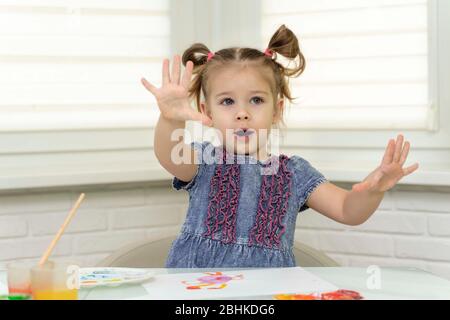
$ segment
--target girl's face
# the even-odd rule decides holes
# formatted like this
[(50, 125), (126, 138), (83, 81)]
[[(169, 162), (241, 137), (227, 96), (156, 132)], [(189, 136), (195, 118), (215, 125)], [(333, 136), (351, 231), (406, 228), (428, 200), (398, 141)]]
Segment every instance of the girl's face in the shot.
[(210, 77), (207, 85), (208, 91), (206, 102), (201, 104), (202, 112), (206, 114), (212, 119), (214, 128), (219, 131), (221, 142), (228, 152), (250, 155), (260, 160), (265, 160), (267, 156), (266, 144), (272, 125), (278, 122), (280, 112), (276, 112), (276, 108), (283, 108), (283, 100), (278, 100), (274, 107), (274, 98), (267, 80), (261, 75), (262, 71), (253, 66), (234, 65), (214, 70)]

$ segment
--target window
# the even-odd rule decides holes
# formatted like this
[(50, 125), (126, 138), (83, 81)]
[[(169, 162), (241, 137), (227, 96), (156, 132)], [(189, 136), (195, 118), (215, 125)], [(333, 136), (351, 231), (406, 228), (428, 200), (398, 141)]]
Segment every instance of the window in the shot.
[(291, 82), (294, 95), (299, 97), (298, 102), (288, 108), (288, 132), (282, 142), (285, 151), (302, 155), (323, 171), (329, 179), (337, 181), (360, 181), (379, 164), (389, 139), (402, 132), (412, 145), (407, 165), (419, 161), (421, 167), (415, 174), (402, 179), (402, 184), (450, 185), (450, 100), (447, 93), (450, 82), (448, 65), (450, 30), (449, 20), (450, 4), (444, 0), (348, 0), (338, 1), (324, 0), (318, 1), (264, 0), (261, 4), (261, 47), (266, 46), (270, 37), (279, 25), (284, 23), (298, 35), (307, 60), (305, 73)]
[(413, 176), (404, 178), (403, 183), (450, 185), (450, 99), (448, 92), (450, 81), (450, 16), (450, 2), (446, 0), (298, 0), (248, 0), (244, 1), (176, 0), (82, 1), (58, 0), (0, 0), (0, 189), (157, 180), (170, 178), (160, 166), (152, 151), (153, 127), (159, 115), (156, 101), (138, 82), (143, 75), (160, 86), (162, 58), (183, 52), (193, 42), (204, 42), (212, 51), (235, 45), (264, 49), (276, 28), (283, 23), (297, 33), (307, 60), (306, 73), (291, 82), (294, 95), (300, 98), (287, 113), (287, 131), (281, 142), (282, 152), (302, 155), (333, 181), (359, 181), (378, 165), (388, 140), (401, 132), (413, 143), (409, 162), (419, 162), (422, 166)]
[(9, 111), (7, 118), (3, 117), (2, 128), (14, 131), (41, 130), (63, 130), (93, 128), (112, 128), (148, 125), (151, 98), (141, 87), (136, 85), (144, 74), (157, 84), (161, 79), (160, 66), (162, 58), (170, 53), (170, 35), (169, 4), (166, 0), (150, 1), (23, 1), (19, 2), (1, 0), (0, 5), (0, 27), (2, 31), (0, 49), (2, 59), (0, 76), (2, 96), (0, 111)]
[(161, 60), (170, 55), (171, 46), (170, 13), (170, 0), (149, 1), (141, 0), (78, 1), (64, 0), (18, 1), (0, 0), (0, 166), (1, 188), (56, 185), (132, 180), (143, 176), (136, 168), (147, 172), (155, 162), (153, 158), (151, 128), (156, 122), (159, 110), (153, 97), (140, 84), (140, 79), (143, 75), (158, 86), (161, 80)]
[(410, 129), (430, 130), (435, 128), (436, 106), (429, 94), (428, 5), (427, 0), (393, 0), (295, 1), (291, 0), (275, 1), (268, 0), (263, 3), (262, 33), (263, 43), (268, 43), (271, 36), (278, 26), (285, 24), (296, 33), (307, 62), (305, 72), (291, 83), (293, 95), (299, 98), (297, 103), (291, 107), (289, 126), (304, 129)]

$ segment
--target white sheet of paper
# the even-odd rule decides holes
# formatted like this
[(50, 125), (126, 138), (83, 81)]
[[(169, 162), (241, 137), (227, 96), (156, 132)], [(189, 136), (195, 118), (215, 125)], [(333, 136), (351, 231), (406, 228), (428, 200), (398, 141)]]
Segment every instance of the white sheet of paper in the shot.
[[(156, 275), (153, 280), (142, 284), (148, 294), (137, 299), (155, 299), (166, 300), (195, 299), (236, 298), (250, 296), (272, 295), (286, 293), (301, 293), (324, 292), (334, 291), (339, 289), (334, 285), (308, 272), (300, 267), (289, 267), (287, 268), (268, 268), (249, 270), (233, 270), (223, 271), (224, 276), (236, 277), (239, 275), (243, 275), (242, 279), (233, 279), (226, 282), (226, 287), (219, 289), (208, 289), (221, 286), (219, 284), (215, 284), (207, 286), (202, 286), (201, 289), (187, 289), (188, 285), (197, 285), (205, 282), (198, 281), (197, 278), (208, 276), (206, 273), (194, 273), (168, 274)], [(188, 284), (183, 284), (182, 280), (188, 282)]]

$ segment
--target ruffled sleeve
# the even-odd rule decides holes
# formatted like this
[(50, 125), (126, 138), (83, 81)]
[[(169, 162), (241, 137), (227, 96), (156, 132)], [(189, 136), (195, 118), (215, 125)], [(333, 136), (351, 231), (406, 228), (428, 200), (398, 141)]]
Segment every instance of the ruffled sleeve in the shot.
[(181, 180), (176, 177), (173, 178), (172, 183), (172, 188), (176, 190), (180, 190), (182, 189), (187, 191), (191, 191), (195, 186), (200, 179), (204, 170), (205, 162), (204, 156), (205, 152), (204, 152), (208, 145), (213, 145), (208, 142), (202, 142), (192, 141), (191, 146), (195, 151), (197, 155), (197, 159), (201, 162), (197, 165), (197, 170), (194, 176), (191, 180), (186, 182)]
[(291, 156), (291, 162), (293, 167), (295, 186), (295, 191), (296, 199), (299, 208), (299, 212), (305, 211), (309, 208), (306, 203), (309, 197), (314, 190), (321, 184), (328, 181), (322, 173), (321, 173), (315, 168), (306, 160), (298, 156)]

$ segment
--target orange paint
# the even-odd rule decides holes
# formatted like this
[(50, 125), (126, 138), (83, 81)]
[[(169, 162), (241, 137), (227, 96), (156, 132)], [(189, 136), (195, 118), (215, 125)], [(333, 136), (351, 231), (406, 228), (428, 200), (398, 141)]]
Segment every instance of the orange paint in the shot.
[(317, 298), (315, 296), (311, 295), (293, 294), (279, 294), (274, 296), (274, 298), (277, 300), (316, 300)]
[(29, 287), (10, 287), (8, 288), (9, 294), (26, 294), (31, 295), (31, 288)]
[(77, 300), (78, 298), (78, 290), (74, 289), (72, 290), (48, 291), (39, 291), (33, 292), (33, 300)]
[(273, 296), (277, 300), (360, 300), (364, 298), (357, 292), (350, 290), (345, 290), (341, 289), (336, 291), (323, 293), (301, 294), (278, 294)]

